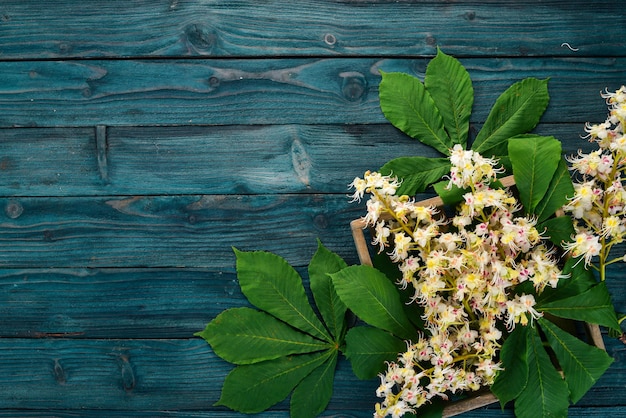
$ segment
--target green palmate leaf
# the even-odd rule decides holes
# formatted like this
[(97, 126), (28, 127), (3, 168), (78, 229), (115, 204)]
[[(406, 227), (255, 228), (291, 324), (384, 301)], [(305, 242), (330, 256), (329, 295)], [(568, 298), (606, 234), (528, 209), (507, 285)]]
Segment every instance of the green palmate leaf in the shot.
[(445, 130), (443, 120), (431, 96), (419, 79), (403, 73), (385, 73), (381, 71), (382, 79), (379, 88), (380, 107), (385, 117), (396, 127), (408, 135), (434, 148), (445, 155), (449, 155), (449, 149), (454, 145)]
[(399, 353), (406, 350), (406, 343), (402, 340), (383, 330), (371, 327), (359, 326), (350, 329), (346, 336), (346, 345), (345, 354), (351, 363), (354, 374), (359, 378), (364, 380), (373, 378), (384, 370), (386, 361), (396, 361)]
[(507, 140), (514, 136), (526, 133), (534, 128), (538, 123), (548, 104), (549, 98), (547, 87), (547, 80), (538, 80), (531, 77), (514, 84), (505, 91), (496, 101), (488, 116), (486, 121), (472, 145), (472, 149), (486, 156), (493, 155), (507, 155)]
[(334, 273), (348, 266), (342, 258), (327, 249), (318, 240), (318, 248), (311, 261), (308, 268), (310, 283), (310, 287), (314, 297), (316, 305), (326, 324), (328, 329), (337, 342), (342, 338), (345, 331), (346, 323), (346, 315), (347, 307), (341, 300), (337, 294), (329, 274)]
[(568, 201), (568, 198), (574, 195), (574, 187), (569, 172), (567, 164), (563, 158), (560, 158), (559, 163), (549, 185), (546, 193), (535, 209), (535, 214), (538, 218), (538, 222), (542, 222), (550, 217)]
[(405, 314), (398, 290), (387, 278), (384, 274), (372, 267), (365, 265), (351, 266), (331, 275), (336, 291), (344, 303), (361, 319), (371, 325), (388, 331), (402, 338), (409, 339), (416, 337), (415, 329)]
[(515, 401), (515, 413), (518, 418), (566, 417), (567, 413), (569, 393), (567, 386), (551, 362), (536, 329), (532, 329), (528, 331), (527, 345), (528, 379), (525, 387)]
[(546, 312), (558, 317), (584, 321), (589, 323), (601, 325), (618, 330), (620, 329), (608, 290), (604, 281), (595, 285), (585, 292), (567, 298), (546, 302), (541, 302), (537, 304), (537, 310)]
[(402, 157), (391, 160), (380, 169), (380, 173), (384, 175), (392, 175), (398, 177), (402, 182), (396, 193), (398, 195), (407, 195), (411, 196), (422, 192), (433, 183), (439, 180), (450, 171), (450, 161), (446, 158), (437, 158), (421, 157)]
[(605, 351), (596, 347), (587, 344), (556, 326), (546, 319), (540, 318), (539, 323), (546, 336), (547, 340), (554, 352), (563, 371), (566, 382), (569, 388), (571, 400), (574, 403), (581, 399), (586, 392), (591, 388), (610, 366), (613, 360)]
[(578, 259), (570, 258), (566, 261), (562, 271), (567, 277), (560, 279), (556, 290), (550, 287), (546, 287), (537, 300), (541, 303), (547, 303), (552, 301), (566, 299), (586, 292), (598, 283), (592, 271), (586, 269), (583, 263), (577, 263)]
[(335, 350), (325, 362), (314, 370), (299, 383), (291, 396), (290, 409), (292, 418), (314, 418), (324, 410), (328, 404), (332, 396), (334, 375), (338, 357), (338, 351)]
[(501, 362), (504, 370), (499, 373), (491, 387), (491, 391), (497, 396), (503, 409), (506, 403), (514, 399), (525, 389), (528, 379), (528, 343), (529, 333), (533, 331), (531, 328), (523, 326), (517, 326), (511, 334), (506, 339), (502, 346), (500, 353)]
[(561, 216), (549, 219), (542, 222), (539, 227), (546, 229), (546, 234), (550, 241), (556, 245), (561, 246), (565, 243), (570, 241), (575, 232), (571, 216)]
[(306, 376), (325, 362), (335, 350), (331, 350), (326, 352), (289, 356), (254, 364), (238, 366), (227, 375), (223, 387), (221, 397), (215, 405), (221, 405), (243, 413), (258, 413), (283, 400), (302, 380)]
[(234, 364), (249, 364), (298, 353), (306, 353), (328, 349), (329, 345), (294, 329), (270, 315), (250, 308), (243, 307), (225, 310), (208, 324), (204, 331), (196, 334), (206, 340), (211, 346), (216, 355)]
[(427, 90), (431, 95), (443, 119), (445, 128), (454, 144), (461, 144), (465, 149), (467, 142), (470, 116), (474, 98), (473, 88), (469, 74), (458, 60), (445, 54), (438, 49), (436, 57), (427, 65), (424, 83)]
[(315, 314), (307, 299), (301, 277), (284, 259), (272, 253), (259, 251), (251, 252), (243, 252), (235, 249), (238, 279), (243, 293), (253, 305), (267, 312), (292, 326), (323, 340), (332, 341), (332, 337), (328, 333), (323, 324)]
[(516, 184), (519, 194), (519, 198), (527, 214), (534, 214), (536, 207), (546, 194), (561, 159), (561, 143), (553, 137), (548, 137), (532, 135), (525, 135), (509, 139), (508, 150), (513, 169)]

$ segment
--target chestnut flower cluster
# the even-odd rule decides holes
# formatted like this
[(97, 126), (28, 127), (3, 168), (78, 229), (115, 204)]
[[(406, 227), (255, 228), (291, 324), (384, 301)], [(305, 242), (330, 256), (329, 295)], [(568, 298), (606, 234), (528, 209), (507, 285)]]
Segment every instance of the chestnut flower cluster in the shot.
[(575, 227), (576, 234), (571, 242), (564, 246), (574, 257), (579, 257), (589, 267), (594, 257), (598, 257), (598, 268), (601, 280), (605, 280), (605, 266), (625, 259), (624, 255), (610, 260), (609, 254), (614, 245), (622, 242), (626, 233), (626, 192), (622, 176), (626, 170), (626, 136), (624, 132), (624, 126), (626, 119), (626, 85), (616, 91), (603, 93), (602, 97), (606, 99), (609, 110), (609, 114), (605, 122), (594, 125), (587, 123), (585, 129), (587, 134), (585, 138), (598, 145), (598, 149), (588, 153), (580, 152), (567, 160), (571, 163), (570, 169), (577, 173), (574, 177), (575, 194), (564, 208), (576, 220)]
[(375, 417), (399, 417), (418, 408), (437, 396), (447, 400), (449, 395), (464, 391), (473, 391), (492, 384), (501, 365), (498, 356), (504, 333), (512, 331), (517, 324), (525, 326), (541, 315), (534, 307), (535, 300), (532, 294), (517, 294), (512, 291), (517, 284), (529, 281), (539, 293), (547, 286), (555, 287), (562, 273), (531, 218), (515, 215), (522, 208), (508, 189), (492, 187), (498, 173), (495, 161), (456, 145), (451, 153), (450, 183), (468, 190), (454, 217), (447, 220), (437, 207), (423, 205), (405, 195), (396, 196), (399, 184), (396, 178), (370, 172), (353, 181), (353, 200), (359, 200), (368, 194), (366, 223), (373, 228), (374, 242), (381, 252), (387, 250), (392, 261), (397, 264), (403, 275), (398, 284), (403, 289), (413, 292), (412, 301), (422, 308), (426, 332), (407, 342), (407, 350), (399, 354), (397, 361), (389, 363), (386, 373), (380, 375), (381, 382), (376, 395), (384, 399), (376, 405)]

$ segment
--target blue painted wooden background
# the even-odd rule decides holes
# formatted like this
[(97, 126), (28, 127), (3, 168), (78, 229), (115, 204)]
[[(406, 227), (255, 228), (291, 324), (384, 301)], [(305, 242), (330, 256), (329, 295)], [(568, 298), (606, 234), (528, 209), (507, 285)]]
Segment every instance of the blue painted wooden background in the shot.
[[(3, 0), (0, 4), (0, 388), (0, 417), (128, 416), (133, 417), (239, 417), (226, 409), (213, 407), (229, 365), (215, 357), (206, 343), (192, 335), (225, 308), (246, 304), (235, 283), (233, 247), (274, 251), (302, 270), (315, 250), (317, 237), (351, 263), (357, 263), (348, 221), (361, 215), (361, 206), (347, 203), (347, 185), (354, 177), (399, 155), (429, 155), (430, 150), (400, 134), (384, 120), (378, 106), (379, 70), (408, 72), (421, 77), (437, 46), (460, 59), (473, 78), (476, 96), (472, 129), (478, 128), (498, 95), (509, 85), (525, 77), (550, 78), (551, 103), (536, 132), (560, 137), (568, 154), (586, 145), (579, 137), (586, 121), (603, 122), (607, 110), (598, 92), (626, 84), (626, 18), (622, 1), (554, 0), (543, 1), (295, 0), (141, 0), (77, 1)], [(607, 337), (608, 352), (617, 359), (607, 374), (570, 414), (575, 417), (626, 416), (626, 346)], [(361, 382), (352, 377), (347, 362), (340, 362), (335, 393), (325, 417), (371, 417), (376, 382)], [(626, 307), (626, 281), (622, 266), (615, 266), (609, 279), (617, 306)], [(498, 407), (466, 414), (475, 417), (501, 416)], [(285, 402), (263, 416), (287, 416)]]

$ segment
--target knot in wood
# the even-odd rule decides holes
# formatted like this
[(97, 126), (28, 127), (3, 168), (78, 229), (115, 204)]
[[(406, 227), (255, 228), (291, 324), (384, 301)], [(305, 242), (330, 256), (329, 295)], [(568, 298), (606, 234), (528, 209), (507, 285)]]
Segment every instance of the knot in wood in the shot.
[(367, 82), (365, 78), (361, 73), (355, 72), (346, 72), (339, 75), (343, 78), (342, 83), (342, 92), (344, 97), (351, 102), (355, 102), (361, 99), (365, 96), (367, 86)]
[(60, 363), (59, 359), (54, 359), (54, 363), (53, 370), (54, 377), (58, 384), (63, 385), (65, 385), (67, 380), (65, 372), (61, 364)]
[(335, 45), (337, 40), (335, 36), (332, 34), (326, 34), (324, 37), (324, 42), (329, 46), (333, 46)]
[(132, 391), (136, 385), (136, 381), (132, 366), (127, 355), (122, 354), (118, 357), (121, 361), (120, 363), (122, 386), (125, 391), (128, 392)]
[(12, 219), (15, 219), (19, 217), (23, 212), (23, 207), (20, 203), (15, 201), (12, 201), (7, 204), (5, 208), (5, 212), (8, 217)]
[(327, 229), (329, 226), (329, 222), (326, 216), (322, 214), (319, 214), (314, 217), (313, 222), (316, 228), (321, 229)]
[(203, 25), (197, 24), (193, 24), (188, 26), (185, 30), (185, 35), (189, 43), (195, 48), (199, 50), (209, 50), (213, 48), (217, 40), (217, 36), (213, 30)]

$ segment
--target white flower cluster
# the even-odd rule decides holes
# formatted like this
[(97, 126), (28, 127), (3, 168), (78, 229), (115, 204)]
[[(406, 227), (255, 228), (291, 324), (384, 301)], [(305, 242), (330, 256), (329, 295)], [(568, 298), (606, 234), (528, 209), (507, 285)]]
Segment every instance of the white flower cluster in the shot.
[(495, 160), (485, 158), (474, 152), (455, 148), (452, 152), (451, 183), (468, 189), (454, 217), (447, 221), (436, 207), (425, 207), (406, 196), (396, 196), (398, 183), (395, 178), (367, 172), (363, 179), (358, 178), (351, 184), (356, 190), (353, 196), (357, 200), (368, 194), (366, 223), (374, 229), (374, 242), (382, 250), (389, 249), (390, 258), (398, 265), (403, 277), (398, 284), (403, 289), (413, 288), (412, 300), (422, 308), (426, 334), (417, 336), (416, 342), (407, 342), (407, 351), (399, 354), (397, 362), (389, 363), (377, 393), (384, 400), (376, 406), (375, 417), (398, 417), (417, 408), (436, 396), (447, 399), (448, 395), (468, 390), (472, 391), (492, 384), (500, 366), (498, 355), (503, 339), (503, 331), (511, 331), (517, 324), (526, 325), (541, 314), (534, 309), (535, 300), (532, 295), (513, 293), (514, 286), (529, 280), (539, 292), (547, 285), (555, 287), (562, 274), (536, 228), (534, 219), (514, 215), (520, 208), (517, 201), (507, 189), (491, 187), (497, 173)]
[(577, 155), (568, 159), (571, 164), (571, 169), (579, 174), (574, 180), (575, 194), (563, 209), (579, 221), (575, 224), (576, 234), (573, 240), (565, 246), (573, 257), (579, 257), (588, 266), (596, 255), (600, 257), (601, 277), (604, 281), (604, 267), (609, 263), (624, 259), (621, 257), (611, 260), (607, 258), (612, 247), (623, 240), (626, 233), (626, 193), (622, 176), (626, 168), (626, 136), (624, 132), (624, 126), (626, 119), (626, 85), (616, 91), (603, 93), (602, 97), (606, 99), (609, 110), (609, 114), (605, 122), (593, 125), (586, 124), (587, 139), (597, 144), (599, 149), (586, 154), (580, 151)]

